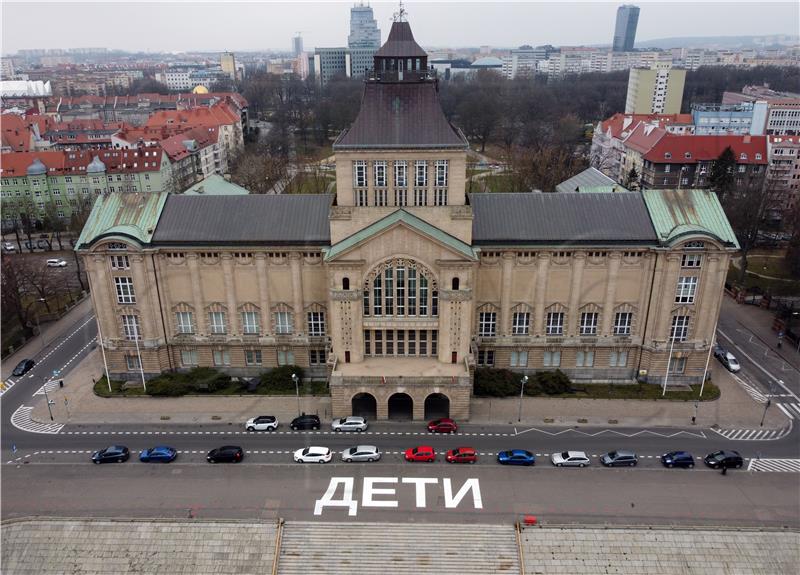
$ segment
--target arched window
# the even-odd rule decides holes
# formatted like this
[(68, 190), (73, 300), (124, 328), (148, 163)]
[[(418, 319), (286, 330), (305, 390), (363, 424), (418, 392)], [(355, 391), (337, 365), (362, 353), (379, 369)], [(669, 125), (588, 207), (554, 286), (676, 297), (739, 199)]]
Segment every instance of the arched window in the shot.
[(395, 259), (376, 267), (365, 280), (363, 294), (363, 309), (364, 315), (409, 317), (429, 317), (438, 315), (438, 294), (436, 281), (431, 272), (412, 260)]
[(460, 282), (459, 277), (453, 277), (452, 280), (452, 290), (455, 291), (459, 290), (459, 284)]
[(345, 290), (349, 290), (350, 288), (350, 281), (348, 277), (344, 277), (342, 280), (342, 289)]

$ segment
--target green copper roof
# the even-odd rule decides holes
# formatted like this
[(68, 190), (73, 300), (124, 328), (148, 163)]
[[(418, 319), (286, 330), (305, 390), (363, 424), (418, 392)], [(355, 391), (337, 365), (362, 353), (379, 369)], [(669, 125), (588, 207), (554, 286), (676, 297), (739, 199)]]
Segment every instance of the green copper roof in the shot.
[(472, 247), (451, 235), (446, 233), (425, 221), (404, 210), (400, 209), (393, 212), (387, 216), (330, 247), (326, 252), (325, 261), (329, 261), (371, 237), (375, 236), (390, 227), (398, 223), (403, 223), (415, 229), (441, 243), (469, 259), (477, 260), (477, 255)]
[(77, 249), (85, 249), (101, 238), (115, 237), (123, 240), (132, 239), (143, 245), (150, 243), (163, 208), (169, 194), (165, 192), (134, 193), (112, 193), (98, 196), (88, 220), (82, 231), (77, 244)]
[(225, 179), (224, 177), (217, 174), (212, 174), (203, 180), (193, 185), (182, 193), (185, 195), (245, 195), (250, 194), (248, 190), (240, 186)]
[(684, 236), (696, 234), (707, 235), (719, 241), (727, 247), (739, 249), (739, 245), (716, 194), (710, 190), (696, 189), (685, 189), (681, 190), (646, 190), (642, 192), (650, 217), (661, 244), (670, 244)]

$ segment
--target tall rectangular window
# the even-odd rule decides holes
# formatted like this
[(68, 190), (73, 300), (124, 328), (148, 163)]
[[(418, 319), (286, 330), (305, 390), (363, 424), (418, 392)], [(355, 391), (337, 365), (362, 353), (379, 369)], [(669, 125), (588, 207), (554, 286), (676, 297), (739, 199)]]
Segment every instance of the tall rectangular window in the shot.
[(479, 336), (488, 337), (492, 337), (496, 335), (496, 312), (479, 312), (479, 326), (478, 332)]
[(387, 183), (387, 166), (386, 161), (381, 160), (381, 161), (373, 161), (374, 180), (374, 184), (376, 188), (381, 188), (386, 187)]
[(368, 204), (368, 190), (364, 189), (360, 189), (356, 191), (356, 203), (358, 207), (366, 207)]
[(438, 316), (438, 291), (434, 289), (431, 296), (431, 315), (435, 317)]
[(423, 188), (415, 188), (414, 193), (414, 206), (427, 206), (427, 189)]
[(245, 362), (247, 366), (258, 366), (262, 365), (262, 354), (261, 350), (245, 350)]
[(697, 268), (701, 267), (702, 258), (702, 254), (683, 254), (681, 266), (684, 268)]
[(128, 371), (141, 370), (141, 365), (140, 361), (139, 356), (135, 355), (126, 355), (126, 363)]
[(226, 332), (225, 312), (209, 312), (209, 321), (212, 334), (225, 334)]
[(512, 327), (512, 335), (526, 335), (529, 333), (530, 313), (524, 312), (518, 312), (513, 314)]
[(293, 331), (292, 317), (292, 313), (287, 311), (275, 312), (275, 319), (276, 333), (281, 334), (291, 334)]
[(383, 355), (383, 334), (382, 330), (376, 330), (373, 332), (374, 336), (374, 345), (375, 355)]
[(628, 351), (611, 351), (610, 356), (609, 363), (610, 367), (625, 367), (627, 363)]
[(114, 278), (118, 303), (125, 304), (131, 304), (136, 303), (135, 295), (132, 278), (130, 277), (116, 277)]
[(258, 334), (260, 330), (259, 327), (259, 313), (254, 311), (246, 311), (242, 313), (243, 334)]
[(363, 289), (363, 316), (370, 316), (370, 306), (369, 297), (370, 293), (368, 288)]
[(385, 330), (385, 350), (386, 355), (394, 355), (394, 330)]
[(597, 335), (597, 329), (598, 313), (594, 312), (581, 313), (580, 328), (579, 335)]
[(403, 188), (404, 189), (395, 189), (395, 206), (402, 207), (407, 206), (407, 200), (408, 202), (407, 193), (407, 189)]
[(396, 269), (396, 314), (400, 316), (405, 315), (405, 295), (406, 291), (405, 268), (400, 267)]
[(377, 207), (383, 207), (387, 206), (387, 202), (388, 192), (386, 189), (375, 189), (374, 192), (374, 205)]
[(131, 341), (140, 340), (142, 339), (139, 325), (139, 318), (135, 315), (122, 315), (122, 321), (124, 336), (126, 340)]
[(177, 312), (176, 314), (178, 333), (183, 334), (190, 334), (194, 333), (193, 315), (192, 312)]
[(436, 188), (434, 191), (434, 206), (446, 206), (447, 204), (448, 192), (446, 188)]
[(293, 351), (279, 350), (277, 353), (277, 361), (278, 365), (294, 365), (295, 361)]
[(430, 342), (431, 352), (430, 352), (432, 356), (436, 356), (438, 353), (438, 331), (433, 329), (430, 333)]
[(435, 187), (446, 187), (448, 184), (448, 160), (436, 160), (435, 165)]
[(686, 358), (673, 356), (670, 360), (669, 365), (669, 374), (682, 374), (685, 372), (686, 362)]
[(397, 188), (406, 188), (408, 184), (407, 179), (408, 163), (404, 160), (399, 160), (394, 162), (394, 171), (395, 177), (394, 186)]
[(397, 355), (405, 355), (405, 330), (396, 330), (396, 337)]
[(408, 278), (407, 315), (412, 316), (416, 315), (417, 311), (417, 273), (415, 269), (408, 269)]
[(631, 331), (632, 317), (632, 313), (628, 312), (619, 312), (615, 314), (614, 331), (614, 335), (621, 336), (630, 335)]
[(564, 312), (551, 312), (547, 314), (546, 335), (563, 335), (563, 330)]
[(680, 277), (677, 288), (675, 299), (675, 303), (694, 303), (698, 279), (696, 276), (688, 276), (684, 277)]
[(198, 366), (198, 355), (196, 350), (182, 350), (180, 353), (182, 366)]
[(687, 340), (688, 336), (689, 316), (683, 315), (677, 315), (672, 317), (672, 323), (670, 337), (671, 342), (683, 342)]
[(371, 346), (370, 331), (365, 329), (363, 333), (364, 341), (364, 354), (367, 356), (371, 355)]
[(228, 350), (213, 350), (213, 362), (215, 366), (230, 366), (230, 354)]
[(325, 317), (324, 312), (308, 312), (308, 334), (311, 336), (325, 336)]
[(543, 365), (546, 367), (556, 367), (560, 366), (561, 352), (559, 351), (545, 351), (543, 355)]
[(415, 187), (427, 187), (428, 184), (427, 179), (427, 162), (423, 160), (416, 160), (415, 163)]
[(512, 351), (510, 355), (510, 367), (526, 367), (528, 360), (528, 351)]
[(481, 366), (485, 366), (489, 367), (494, 366), (494, 350), (478, 350), (477, 365)]
[(419, 316), (428, 316), (428, 280), (424, 275), (420, 275), (419, 280)]
[(381, 276), (377, 275), (373, 282), (373, 313), (378, 316), (382, 315), (382, 289)]
[[(417, 347), (417, 340), (416, 338), (417, 334), (416, 330), (408, 330), (408, 355), (415, 355)], [(419, 351), (420, 355), (425, 355), (425, 351), (427, 343), (426, 337), (427, 333), (422, 329), (419, 333), (420, 336), (419, 341)]]
[(130, 269), (129, 258), (127, 255), (110, 255), (111, 261), (111, 266), (113, 270), (125, 270)]
[(362, 188), (367, 187), (367, 162), (364, 160), (357, 160), (353, 162), (353, 184), (355, 188)]
[(594, 351), (586, 351), (580, 350), (576, 352), (576, 367), (592, 367), (594, 359)]

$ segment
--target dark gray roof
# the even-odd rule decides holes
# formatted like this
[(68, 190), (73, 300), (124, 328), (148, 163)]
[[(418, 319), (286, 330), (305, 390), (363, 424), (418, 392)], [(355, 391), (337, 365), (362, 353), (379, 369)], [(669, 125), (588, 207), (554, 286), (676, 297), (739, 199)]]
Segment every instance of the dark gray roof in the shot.
[(392, 25), (389, 35), (386, 42), (375, 54), (376, 57), (406, 57), (411, 58), (422, 57), (426, 57), (427, 53), (416, 43), (409, 23), (404, 21), (395, 21)]
[(297, 195), (197, 196), (170, 195), (158, 221), (152, 240), (152, 244), (187, 244), (191, 245), (216, 244), (329, 245), (330, 238), (328, 214), (334, 196), (326, 194), (305, 194)]
[(565, 192), (561, 193), (482, 193), (469, 195), (474, 214), (473, 227), (473, 246), (480, 246), (524, 244), (551, 244), (578, 245), (591, 243), (628, 244), (657, 244), (657, 237), (644, 201), (640, 193), (622, 193), (618, 194)]
[[(589, 167), (581, 172), (557, 185), (556, 192), (570, 192), (581, 191), (585, 189), (599, 186), (610, 187), (616, 186), (617, 182), (612, 179), (593, 167)], [(622, 186), (618, 186), (621, 191), (627, 191)]]
[(431, 81), (387, 83), (368, 81), (365, 86), (359, 113), (351, 127), (340, 135), (334, 145), (334, 149), (365, 149), (433, 147), (467, 149), (467, 143), (462, 134), (449, 123), (442, 112), (435, 83)]

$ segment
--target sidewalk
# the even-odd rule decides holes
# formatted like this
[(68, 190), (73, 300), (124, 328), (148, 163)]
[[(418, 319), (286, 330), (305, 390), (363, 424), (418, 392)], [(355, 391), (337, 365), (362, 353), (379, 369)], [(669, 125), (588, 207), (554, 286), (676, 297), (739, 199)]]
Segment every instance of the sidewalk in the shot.
[[(176, 398), (100, 398), (93, 393), (92, 380), (101, 377), (103, 370), (100, 352), (96, 350), (84, 359), (65, 379), (65, 387), (50, 392), (54, 418), (57, 423), (90, 425), (113, 424), (223, 424), (242, 425), (247, 418), (262, 414), (276, 415), (281, 422), (288, 422), (297, 415), (297, 399), (293, 396), (238, 396), (234, 397), (196, 396)], [(632, 427), (689, 427), (694, 414), (694, 402), (659, 401), (523, 398), (522, 422), (518, 422), (519, 398), (475, 398), (472, 402), (471, 424), (498, 425), (541, 426), (545, 425), (570, 426), (574, 425)], [(718, 367), (714, 372), (715, 382), (722, 390), (722, 397), (716, 401), (699, 403), (696, 427), (758, 428), (765, 407), (753, 401), (728, 372)], [(300, 411), (315, 413), (324, 421), (332, 418), (330, 397), (300, 397)], [(764, 422), (764, 429), (782, 429), (789, 423), (786, 417), (774, 406), (769, 409)], [(49, 422), (47, 407), (43, 399), (34, 408), (32, 418), (39, 422)]]
[(40, 325), (40, 333), (29, 340), (19, 349), (2, 360), (2, 375), (3, 379), (10, 377), (13, 369), (21, 360), (34, 357), (60, 341), (61, 337), (74, 329), (78, 317), (93, 311), (91, 298), (88, 294), (85, 298), (58, 320)]
[(755, 305), (737, 304), (732, 298), (726, 294), (723, 299), (721, 313), (733, 318), (756, 335), (766, 347), (770, 348), (772, 352), (776, 354), (795, 369), (800, 371), (800, 355), (796, 347), (787, 342), (780, 349), (776, 348), (777, 338), (777, 333), (772, 329), (774, 317), (774, 310), (768, 310)]

